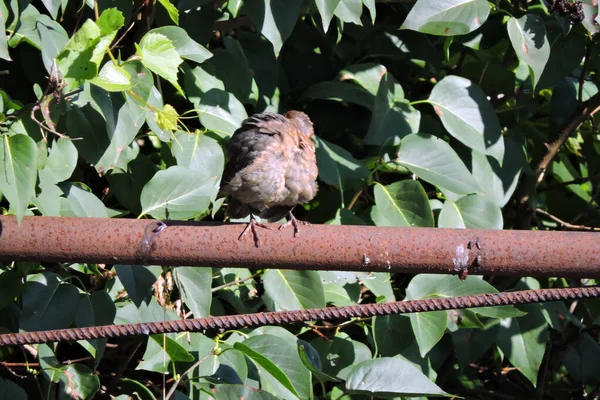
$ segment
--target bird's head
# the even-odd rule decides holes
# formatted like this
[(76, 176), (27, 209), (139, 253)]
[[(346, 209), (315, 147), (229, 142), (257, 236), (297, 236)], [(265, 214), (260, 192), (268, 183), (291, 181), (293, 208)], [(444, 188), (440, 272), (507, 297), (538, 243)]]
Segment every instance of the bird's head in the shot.
[(300, 133), (307, 138), (314, 136), (314, 131), (313, 124), (308, 115), (302, 112), (293, 110), (285, 113), (284, 116), (292, 122)]

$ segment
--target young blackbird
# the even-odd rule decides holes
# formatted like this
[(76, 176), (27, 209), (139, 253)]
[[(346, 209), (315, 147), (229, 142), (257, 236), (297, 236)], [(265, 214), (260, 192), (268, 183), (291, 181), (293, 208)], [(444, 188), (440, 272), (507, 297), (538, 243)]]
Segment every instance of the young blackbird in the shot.
[(300, 224), (308, 224), (295, 218), (292, 211), (295, 206), (309, 201), (316, 195), (318, 188), (316, 180), (318, 175), (314, 144), (311, 139), (314, 134), (313, 124), (305, 113), (297, 111), (290, 111), (282, 115), (273, 113), (262, 113), (256, 114), (245, 120), (240, 128), (235, 131), (228, 144), (227, 153), (228, 160), (222, 178), (219, 197), (231, 196), (225, 215), (232, 218), (243, 218), (250, 215), (250, 221), (240, 236), (239, 240), (251, 229), (256, 247), (261, 246), (256, 227), (271, 228), (257, 222), (253, 216), (257, 215), (274, 223), (287, 215), (290, 220), (279, 228), (292, 224), (294, 228), (294, 237), (298, 237)]

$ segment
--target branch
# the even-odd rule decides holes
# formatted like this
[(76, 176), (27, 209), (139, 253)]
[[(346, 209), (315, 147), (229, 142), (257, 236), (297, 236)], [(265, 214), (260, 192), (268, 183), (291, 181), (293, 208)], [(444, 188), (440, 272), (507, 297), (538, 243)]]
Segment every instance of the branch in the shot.
[(557, 137), (552, 142), (544, 144), (546, 149), (542, 155), (532, 162), (533, 175), (525, 177), (519, 189), (517, 209), (518, 217), (517, 228), (529, 230), (531, 227), (531, 222), (532, 210), (529, 204), (530, 198), (536, 191), (538, 184), (542, 181), (548, 166), (557, 154), (561, 147), (576, 129), (584, 122), (600, 110), (600, 91), (586, 101), (583, 106), (574, 113), (569, 120), (558, 133)]
[(581, 225), (575, 225), (562, 220), (555, 216), (543, 210), (538, 208), (536, 212), (545, 216), (558, 223), (561, 227), (572, 230), (587, 231), (600, 231), (600, 228), (596, 227), (592, 227)]

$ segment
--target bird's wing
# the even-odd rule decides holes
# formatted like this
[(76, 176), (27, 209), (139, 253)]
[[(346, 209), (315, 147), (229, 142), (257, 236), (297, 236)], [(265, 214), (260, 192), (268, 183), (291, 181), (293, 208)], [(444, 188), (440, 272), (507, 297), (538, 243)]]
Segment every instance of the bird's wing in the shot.
[(252, 116), (245, 120), (240, 128), (235, 131), (228, 144), (227, 151), (227, 156), (228, 160), (223, 174), (219, 196), (224, 196), (229, 195), (228, 184), (237, 172), (249, 166), (268, 146), (272, 144), (276, 135), (280, 135), (282, 131), (289, 128), (286, 124), (287, 120), (284, 116), (273, 113), (260, 113)]

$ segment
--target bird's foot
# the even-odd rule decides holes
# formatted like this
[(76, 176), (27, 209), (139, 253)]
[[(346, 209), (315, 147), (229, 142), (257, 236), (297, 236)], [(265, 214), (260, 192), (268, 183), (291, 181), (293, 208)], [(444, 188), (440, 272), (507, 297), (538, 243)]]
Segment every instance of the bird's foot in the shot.
[(310, 222), (298, 220), (290, 211), (289, 215), (290, 219), (279, 227), (279, 231), (283, 229), (291, 224), (294, 228), (294, 237), (297, 238), (299, 237), (299, 226), (302, 225), (307, 226), (312, 224), (308, 223)]
[(238, 238), (238, 240), (240, 240), (247, 234), (249, 230), (251, 230), (253, 235), (255, 246), (256, 248), (260, 247), (261, 243), (257, 228), (258, 227), (266, 229), (271, 230), (271, 227), (265, 224), (257, 222), (254, 218), (255, 217), (251, 216), (250, 221), (247, 225), (243, 232), (242, 232)]

